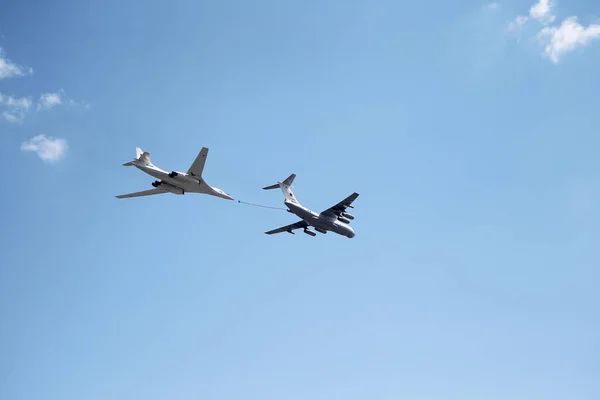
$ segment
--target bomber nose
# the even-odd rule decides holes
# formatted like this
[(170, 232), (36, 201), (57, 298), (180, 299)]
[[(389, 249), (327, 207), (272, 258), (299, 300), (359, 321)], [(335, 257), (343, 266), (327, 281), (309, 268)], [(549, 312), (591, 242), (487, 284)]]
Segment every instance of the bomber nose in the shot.
[(221, 189), (215, 189), (219, 196), (226, 199), (231, 200), (236, 200), (233, 197)]

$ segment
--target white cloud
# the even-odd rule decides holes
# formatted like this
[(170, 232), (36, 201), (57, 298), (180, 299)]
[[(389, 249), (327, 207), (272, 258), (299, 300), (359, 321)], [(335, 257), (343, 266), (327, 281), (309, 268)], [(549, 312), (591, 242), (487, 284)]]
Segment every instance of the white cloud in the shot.
[(508, 28), (509, 32), (515, 33), (516, 35), (520, 36), (524, 26), (528, 20), (529, 18), (530, 17), (518, 15), (515, 19), (515, 20), (510, 22)]
[(23, 98), (16, 98), (11, 96), (7, 96), (0, 93), (0, 106), (6, 109), (3, 113), (3, 117), (8, 121), (14, 123), (19, 123), (23, 121), (25, 114), (29, 109), (31, 107), (32, 103), (31, 99), (27, 97)]
[(545, 24), (553, 22), (556, 17), (552, 13), (554, 6), (553, 0), (538, 0), (538, 2), (531, 6), (528, 15), (517, 15), (514, 21), (511, 21), (508, 26), (508, 31), (514, 33), (519, 36), (523, 30), (525, 24), (531, 19), (533, 19)]
[(60, 160), (65, 154), (68, 148), (66, 139), (47, 137), (43, 134), (42, 134), (29, 139), (31, 140), (26, 141), (21, 144), (21, 151), (27, 151), (36, 152), (39, 157), (44, 161), (53, 162)]
[(15, 77), (24, 76), (33, 73), (33, 69), (29, 67), (24, 67), (20, 65), (14, 63), (5, 57), (2, 48), (0, 48), (0, 79), (10, 78)]
[(533, 18), (543, 23), (549, 23), (554, 21), (556, 17), (552, 13), (554, 7), (554, 3), (550, 0), (540, 0), (530, 8), (529, 15)]
[(500, 7), (499, 3), (495, 2), (491, 2), (493, 3), (490, 3), (485, 6), (487, 9), (494, 10), (498, 9)]
[[(18, 123), (22, 122), (33, 103), (30, 97), (18, 98), (0, 93), (0, 110), (4, 109), (3, 116), (8, 122)], [(48, 110), (57, 106), (63, 105), (67, 105), (70, 107), (81, 107), (86, 110), (90, 108), (89, 104), (83, 101), (77, 101), (66, 98), (63, 88), (54, 93), (43, 93), (39, 98), (37, 102), (37, 110)]]
[(23, 117), (22, 115), (18, 115), (12, 114), (6, 111), (3, 112), (3, 117), (8, 121), (12, 123), (18, 123), (22, 122)]
[(70, 99), (68, 101), (68, 105), (72, 107), (81, 107), (85, 110), (89, 110), (90, 108), (90, 104), (85, 101), (77, 101)]
[(584, 47), (590, 44), (593, 39), (600, 39), (600, 25), (589, 25), (585, 27), (578, 23), (577, 17), (573, 16), (564, 20), (559, 27), (546, 27), (540, 31), (537, 38), (545, 45), (544, 53), (553, 63), (558, 63), (561, 56), (568, 52), (572, 51), (578, 48)]
[(62, 104), (62, 100), (61, 95), (60, 93), (43, 93), (40, 97), (39, 101), (38, 102), (38, 110), (43, 109), (50, 109), (61, 104)]
[(534, 38), (544, 45), (543, 55), (556, 64), (564, 54), (588, 45), (595, 39), (600, 39), (600, 25), (592, 24), (586, 27), (580, 24), (576, 16), (567, 17), (559, 26), (551, 25), (556, 19), (554, 12), (555, 4), (554, 0), (537, 0), (537, 2), (530, 7), (528, 16), (519, 15), (507, 25), (509, 32), (516, 33), (519, 37), (525, 25), (529, 20), (535, 20), (545, 25)]
[(86, 110), (90, 108), (89, 104), (84, 101), (78, 101), (71, 99), (67, 98), (64, 90), (60, 88), (57, 92), (51, 93), (44, 93), (39, 97), (37, 110), (48, 110), (54, 107), (61, 105), (66, 105), (70, 107), (81, 107)]
[[(5, 120), (12, 123), (22, 123), (26, 115), (33, 103), (29, 97), (23, 98), (17, 98), (0, 94), (0, 111)], [(53, 93), (49, 92), (41, 94), (37, 103), (37, 110), (48, 110), (60, 105), (65, 104), (71, 107), (81, 107), (86, 110), (89, 109), (89, 104), (83, 101), (79, 102), (65, 97), (64, 89), (58, 91)], [(32, 68), (19, 65), (6, 58), (2, 49), (0, 46), (0, 80), (3, 79), (28, 75), (34, 73)]]

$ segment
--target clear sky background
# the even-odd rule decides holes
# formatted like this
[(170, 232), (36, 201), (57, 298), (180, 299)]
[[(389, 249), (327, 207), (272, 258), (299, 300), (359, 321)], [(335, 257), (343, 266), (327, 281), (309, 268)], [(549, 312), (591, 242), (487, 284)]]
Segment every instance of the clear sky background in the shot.
[[(235, 399), (587, 400), (600, 399), (600, 272), (600, 146), (599, 127), (600, 4), (590, 0), (553, 3), (529, 1), (400, 2), (391, 0), (215, 1), (96, 0), (8, 1), (2, 3), (0, 15), (0, 166), (4, 172), (0, 201), (0, 398), (8, 400)], [(296, 221), (293, 215), (202, 195), (166, 195), (117, 201), (114, 195), (151, 188), (152, 177), (120, 165), (134, 158), (136, 145), (151, 153), (153, 162), (164, 169), (186, 171), (203, 145), (210, 148), (204, 178), (240, 200), (281, 207), (282, 193), (260, 189), (296, 172), (295, 193), (311, 210), (325, 209), (357, 190), (353, 239), (335, 235), (264, 235), (265, 231)]]

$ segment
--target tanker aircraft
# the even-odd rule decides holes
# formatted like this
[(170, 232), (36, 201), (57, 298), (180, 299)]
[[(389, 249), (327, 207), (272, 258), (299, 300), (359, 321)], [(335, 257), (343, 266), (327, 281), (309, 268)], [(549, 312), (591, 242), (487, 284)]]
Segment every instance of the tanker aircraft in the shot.
[(353, 208), (352, 203), (359, 195), (355, 192), (334, 206), (320, 213), (312, 211), (299, 203), (291, 190), (293, 181), (297, 175), (292, 174), (283, 181), (263, 188), (264, 190), (268, 190), (280, 188), (285, 198), (284, 203), (288, 208), (288, 212), (292, 213), (300, 217), (302, 220), (286, 226), (266, 232), (265, 233), (269, 235), (284, 232), (294, 234), (293, 230), (303, 228), (304, 232), (311, 236), (316, 236), (315, 232), (310, 230), (309, 226), (314, 227), (315, 231), (325, 234), (330, 231), (349, 238), (353, 238), (355, 234), (354, 230), (349, 226), (350, 220), (354, 220), (354, 216), (346, 211), (347, 208)]
[(202, 177), (202, 174), (208, 153), (208, 148), (203, 147), (194, 161), (186, 173), (177, 171), (167, 172), (152, 164), (149, 153), (143, 151), (138, 147), (136, 147), (136, 158), (129, 162), (123, 164), (123, 166), (134, 166), (144, 172), (158, 179), (152, 183), (153, 189), (115, 196), (119, 199), (146, 196), (167, 193), (172, 193), (178, 195), (182, 195), (185, 193), (199, 193), (206, 194), (230, 200), (234, 200), (234, 198), (219, 188), (213, 187), (207, 184)]

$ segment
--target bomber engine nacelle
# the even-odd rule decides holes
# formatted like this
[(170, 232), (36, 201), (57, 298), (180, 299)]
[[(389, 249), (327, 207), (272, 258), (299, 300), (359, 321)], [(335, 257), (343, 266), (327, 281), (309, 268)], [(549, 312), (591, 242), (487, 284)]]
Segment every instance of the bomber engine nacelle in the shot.
[(347, 219), (342, 217), (338, 217), (338, 220), (341, 222), (348, 224), (350, 223), (350, 220)]
[(342, 212), (342, 216), (348, 219), (353, 220), (355, 217), (351, 214), (346, 212)]
[(170, 178), (174, 178), (179, 175), (176, 171), (173, 171), (168, 174), (168, 175)]

